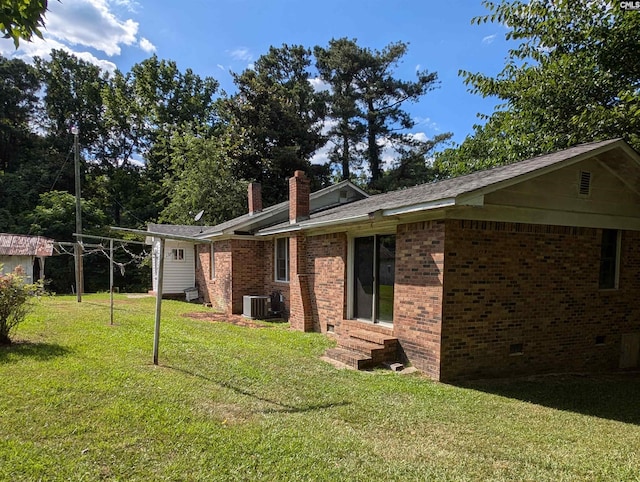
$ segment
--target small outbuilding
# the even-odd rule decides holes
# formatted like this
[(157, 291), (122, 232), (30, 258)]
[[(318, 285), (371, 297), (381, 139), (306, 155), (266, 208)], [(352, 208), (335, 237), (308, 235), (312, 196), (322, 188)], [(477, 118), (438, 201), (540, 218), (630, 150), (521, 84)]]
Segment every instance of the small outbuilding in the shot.
[(33, 282), (44, 278), (45, 274), (45, 258), (53, 254), (53, 240), (46, 237), (0, 233), (0, 274), (5, 274), (13, 272), (19, 265), (24, 271), (27, 282)]

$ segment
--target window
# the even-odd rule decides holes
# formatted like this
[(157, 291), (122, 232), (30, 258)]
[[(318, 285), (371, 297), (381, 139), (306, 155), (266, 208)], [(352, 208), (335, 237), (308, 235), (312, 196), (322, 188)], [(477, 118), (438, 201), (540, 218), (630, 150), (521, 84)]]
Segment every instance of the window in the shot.
[(182, 248), (173, 248), (171, 252), (171, 259), (175, 261), (184, 261), (185, 258), (184, 253), (184, 249)]
[(601, 252), (600, 262), (599, 285), (599, 289), (616, 289), (618, 285), (620, 235), (618, 230), (608, 229), (603, 229), (602, 233)]
[(277, 238), (275, 244), (275, 279), (278, 281), (289, 281), (289, 238)]
[(210, 278), (211, 280), (215, 279), (216, 274), (215, 265), (215, 245), (212, 243), (210, 246)]

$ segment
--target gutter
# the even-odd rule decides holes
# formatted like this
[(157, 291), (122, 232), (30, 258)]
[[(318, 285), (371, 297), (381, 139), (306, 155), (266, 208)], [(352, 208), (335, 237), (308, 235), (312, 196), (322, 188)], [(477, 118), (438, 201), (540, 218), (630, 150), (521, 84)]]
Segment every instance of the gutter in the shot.
[(445, 198), (439, 200), (410, 205), (392, 209), (382, 210), (382, 215), (383, 217), (399, 215), (411, 213), (454, 206), (456, 205), (456, 198)]
[(111, 231), (122, 232), (127, 232), (136, 234), (142, 236), (146, 238), (160, 238), (177, 240), (186, 241), (197, 243), (212, 243), (213, 241), (208, 240), (194, 237), (163, 233), (134, 229), (130, 228), (116, 227), (110, 227)]
[(349, 224), (364, 221), (377, 221), (383, 218), (418, 212), (455, 206), (456, 204), (455, 198), (446, 198), (435, 201), (422, 203), (396, 208), (384, 210), (378, 210), (367, 213), (339, 219), (335, 220), (321, 220), (313, 222), (305, 222), (301, 224), (286, 226), (276, 229), (266, 229), (258, 232), (257, 235), (262, 236), (292, 232), (327, 226)]

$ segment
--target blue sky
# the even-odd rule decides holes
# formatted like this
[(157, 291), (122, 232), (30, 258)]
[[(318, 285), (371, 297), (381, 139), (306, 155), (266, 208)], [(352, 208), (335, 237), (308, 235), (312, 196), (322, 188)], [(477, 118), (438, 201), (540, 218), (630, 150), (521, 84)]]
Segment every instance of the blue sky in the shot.
[(134, 64), (155, 53), (159, 58), (174, 60), (182, 71), (189, 68), (201, 76), (213, 76), (226, 92), (233, 92), (234, 88), (229, 71), (240, 72), (249, 66), (272, 45), (299, 44), (307, 47), (326, 46), (331, 38), (355, 38), (361, 46), (381, 49), (393, 41), (409, 42), (409, 51), (396, 71), (402, 79), (415, 78), (416, 68), (438, 72), (440, 84), (438, 89), (429, 93), (418, 103), (406, 107), (418, 123), (413, 132), (430, 137), (441, 132), (453, 132), (455, 141), (461, 142), (477, 121), (476, 113), (491, 113), (497, 101), (470, 94), (457, 72), (461, 69), (493, 75), (500, 71), (507, 55), (506, 28), (498, 24), (471, 25), (472, 17), (488, 13), (479, 0), (324, 0), (317, 3), (298, 0), (109, 0), (50, 0), (44, 39), (22, 44), (17, 52), (10, 40), (0, 39), (0, 53), (5, 56), (15, 56), (28, 60), (35, 55), (46, 57), (51, 48), (63, 48), (106, 69), (127, 71)]

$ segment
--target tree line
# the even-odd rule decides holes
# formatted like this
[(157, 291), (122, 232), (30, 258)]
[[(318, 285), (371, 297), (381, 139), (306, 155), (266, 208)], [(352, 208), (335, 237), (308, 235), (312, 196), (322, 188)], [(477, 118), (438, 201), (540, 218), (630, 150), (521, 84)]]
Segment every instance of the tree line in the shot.
[[(493, 114), (481, 116), (473, 132), (460, 145), (450, 145), (448, 132), (425, 141), (411, 134), (415, 122), (405, 108), (439, 85), (436, 72), (420, 71), (411, 79), (400, 79), (396, 72), (409, 46), (401, 41), (378, 50), (360, 46), (353, 38), (332, 39), (326, 46), (283, 45), (271, 48), (248, 69), (233, 75), (235, 93), (222, 93), (217, 81), (153, 56), (133, 66), (128, 72), (106, 72), (62, 50), (53, 50), (49, 59), (36, 59), (33, 65), (17, 59), (0, 58), (0, 231), (43, 235), (70, 242), (74, 227), (74, 181), (71, 125), (78, 125), (83, 173), (83, 223), (87, 233), (104, 234), (107, 226), (142, 227), (149, 222), (192, 224), (195, 212), (206, 210), (201, 222), (212, 225), (246, 212), (246, 185), (253, 180), (262, 183), (265, 206), (287, 199), (287, 179), (297, 168), (306, 171), (316, 190), (340, 179), (350, 179), (371, 192), (384, 192), (527, 158), (583, 142), (621, 136), (640, 149), (640, 12), (624, 11), (618, 2), (583, 2), (540, 0), (522, 1), (483, 2), (489, 13), (472, 21), (508, 25), (507, 38), (514, 43), (502, 71), (494, 77), (465, 71), (459, 72), (471, 91), (499, 102)], [(330, 161), (323, 165), (311, 164), (312, 156), (324, 147)], [(383, 162), (383, 146), (392, 146), (393, 162)], [(66, 278), (57, 289), (64, 292), (71, 283)]]
[[(53, 50), (49, 59), (36, 58), (34, 64), (0, 56), (0, 231), (47, 235), (59, 241), (73, 241), (74, 183), (74, 138), (70, 127), (77, 127), (81, 149), (83, 222), (86, 233), (104, 234), (107, 226), (142, 227), (148, 222), (193, 223), (193, 214), (204, 208), (203, 223), (215, 224), (246, 212), (246, 185), (253, 180), (262, 183), (265, 206), (287, 200), (287, 179), (298, 168), (307, 172), (316, 190), (340, 179), (350, 179), (375, 192), (396, 188), (406, 177), (394, 174), (411, 163), (425, 165), (426, 156), (449, 134), (425, 142), (410, 135), (414, 122), (403, 108), (404, 103), (416, 101), (437, 85), (436, 73), (419, 72), (413, 80), (399, 80), (394, 73), (408, 46), (400, 41), (379, 51), (359, 46), (355, 40), (339, 39), (324, 47), (307, 48), (295, 45), (270, 48), (252, 67), (232, 75), (237, 91), (230, 96), (220, 91), (217, 80), (178, 69), (175, 62), (152, 57), (133, 66), (129, 72), (108, 72), (63, 50)], [(382, 160), (382, 144), (393, 146), (398, 154), (397, 165), (387, 169)], [(311, 163), (313, 154), (330, 142), (329, 162), (319, 166)], [(426, 168), (410, 181), (416, 183), (430, 179)], [(320, 90), (313, 87), (312, 78), (324, 84)]]

